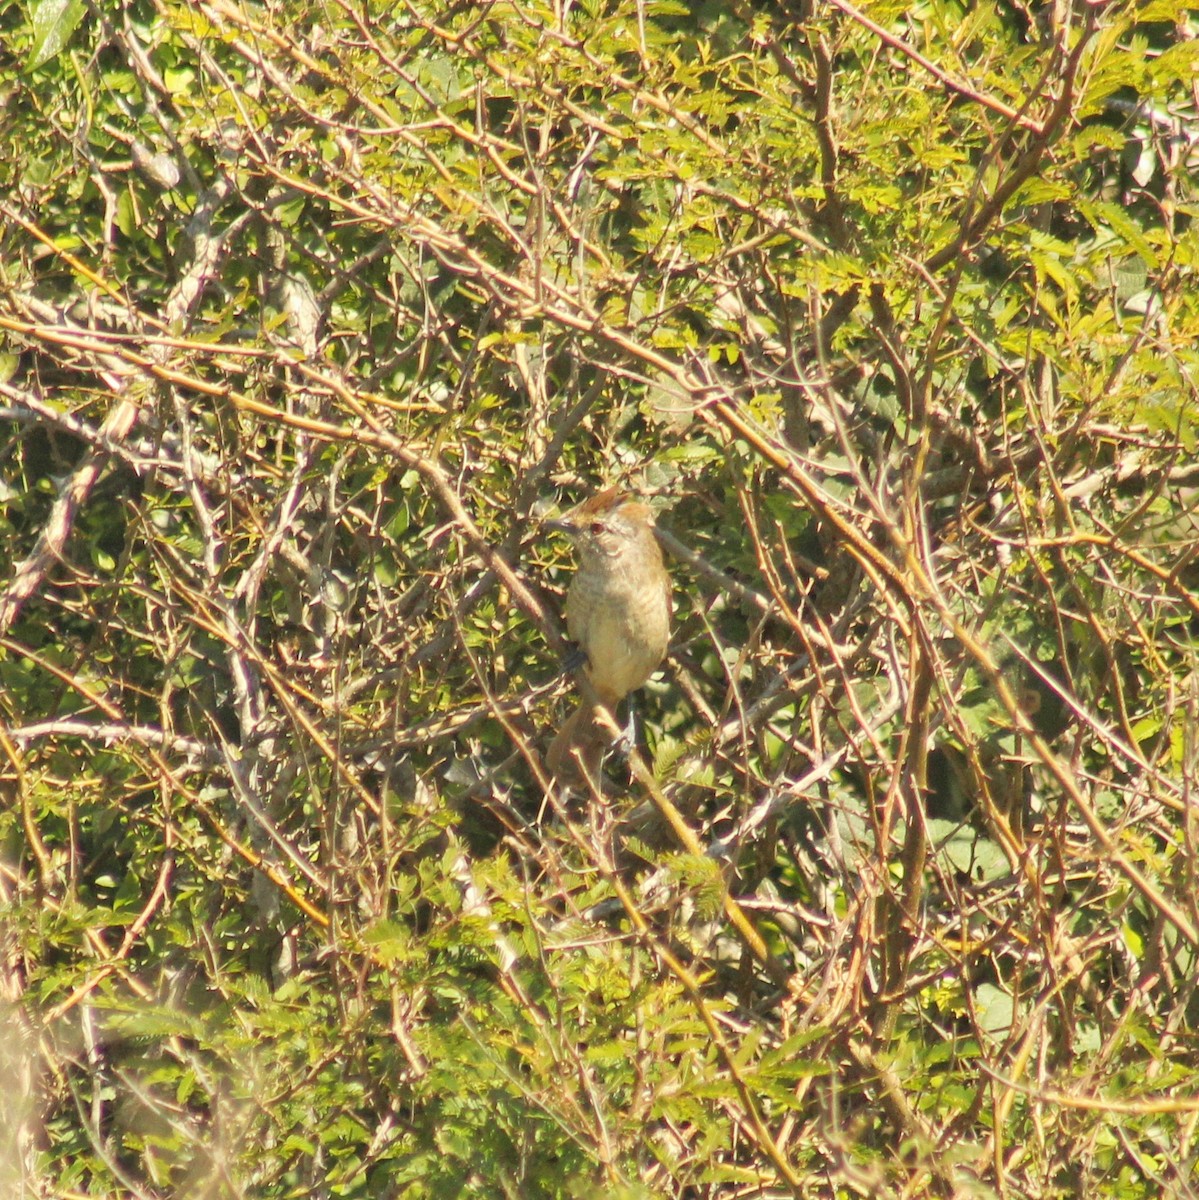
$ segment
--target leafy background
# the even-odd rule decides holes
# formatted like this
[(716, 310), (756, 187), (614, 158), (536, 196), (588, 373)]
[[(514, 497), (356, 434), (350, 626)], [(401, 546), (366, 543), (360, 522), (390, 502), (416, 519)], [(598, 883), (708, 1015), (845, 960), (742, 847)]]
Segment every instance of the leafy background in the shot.
[[(0, 1082), (0, 1191), (37, 1196), (1190, 1196), (1197, 1149), (1196, 515), (1196, 24), (1180, 3), (680, 3), (670, 0), (437, 3), (34, 0), (0, 5), (0, 565)], [(558, 616), (570, 557), (539, 519), (608, 482), (643, 493), (671, 551), (678, 621), (668, 664), (635, 700), (640, 747), (589, 796), (547, 794), (539, 755), (568, 703)]]

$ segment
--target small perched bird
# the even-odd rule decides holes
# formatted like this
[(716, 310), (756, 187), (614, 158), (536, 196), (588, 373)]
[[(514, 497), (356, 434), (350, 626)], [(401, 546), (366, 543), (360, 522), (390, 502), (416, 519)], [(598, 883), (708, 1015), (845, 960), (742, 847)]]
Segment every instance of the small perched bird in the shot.
[[(568, 592), (565, 609), (568, 633), (586, 657), (586, 673), (598, 697), (610, 714), (620, 700), (644, 683), (662, 661), (669, 641), (672, 606), (670, 581), (653, 528), (652, 514), (645, 506), (612, 487), (583, 502), (560, 519), (546, 522), (547, 527), (565, 533), (574, 542), (579, 564)], [(556, 735), (545, 759), (551, 775), (562, 777), (564, 765), (576, 756), (590, 774), (595, 772), (607, 740), (597, 722), (597, 712), (584, 700)]]

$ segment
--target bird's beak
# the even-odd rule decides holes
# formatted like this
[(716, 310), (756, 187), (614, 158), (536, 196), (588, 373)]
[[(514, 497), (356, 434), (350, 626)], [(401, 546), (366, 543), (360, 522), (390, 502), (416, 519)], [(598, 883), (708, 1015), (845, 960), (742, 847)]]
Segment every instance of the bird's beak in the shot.
[(564, 534), (572, 538), (577, 533), (578, 529), (577, 525), (569, 519), (569, 515), (563, 517), (546, 519), (542, 523), (543, 527), (548, 530)]

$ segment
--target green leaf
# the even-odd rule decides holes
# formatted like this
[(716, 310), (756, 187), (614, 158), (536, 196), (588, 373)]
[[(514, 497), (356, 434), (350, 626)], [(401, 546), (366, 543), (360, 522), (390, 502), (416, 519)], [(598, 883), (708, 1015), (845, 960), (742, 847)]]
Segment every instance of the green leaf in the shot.
[(26, 62), (26, 69), (32, 72), (60, 54), (82, 19), (86, 9), (83, 0), (38, 0), (31, 14), (33, 40)]

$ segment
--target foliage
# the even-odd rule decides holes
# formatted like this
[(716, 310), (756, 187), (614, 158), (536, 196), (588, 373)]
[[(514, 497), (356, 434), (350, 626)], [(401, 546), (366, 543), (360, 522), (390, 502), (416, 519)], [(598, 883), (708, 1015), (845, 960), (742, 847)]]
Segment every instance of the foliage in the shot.
[[(1183, 1196), (1195, 1161), (1196, 896), (1197, 365), (1195, 26), (1182, 4), (738, 3), (608, 0), (435, 3), (33, 0), (0, 8), (0, 392), (0, 750), (0, 949), (1, 1187), (39, 1196)], [(677, 626), (666, 670), (636, 700), (640, 746), (586, 797), (547, 790), (539, 755), (567, 702), (557, 618), (570, 557), (538, 524), (553, 506), (615, 481), (648, 497), (675, 563)]]

